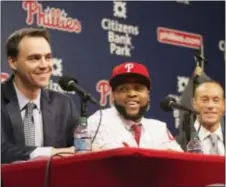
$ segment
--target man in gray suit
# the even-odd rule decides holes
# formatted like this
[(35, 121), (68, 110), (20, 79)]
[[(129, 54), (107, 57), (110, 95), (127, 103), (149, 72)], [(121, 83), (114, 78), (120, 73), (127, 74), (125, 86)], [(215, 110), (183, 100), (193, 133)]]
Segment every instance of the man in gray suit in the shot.
[[(195, 90), (197, 86), (206, 81), (210, 81), (212, 79), (211, 78), (207, 76), (201, 67), (197, 66), (192, 76), (189, 81), (187, 86), (181, 96), (181, 105), (183, 105), (189, 108), (192, 108), (192, 100), (194, 93)], [(196, 120), (196, 116), (195, 115), (191, 115), (191, 117), (187, 112), (181, 111), (180, 112), (179, 118), (180, 120), (180, 124), (177, 130), (176, 137), (177, 142), (179, 143), (184, 151), (186, 151), (186, 146), (190, 139), (190, 130), (191, 132), (190, 126), (194, 124)], [(223, 119), (222, 117), (221, 121), (222, 127), (224, 124)], [(186, 123), (189, 121), (189, 124)], [(191, 129), (194, 130), (195, 130), (195, 128)]]
[(13, 74), (10, 79), (5, 82), (1, 85), (1, 153), (2, 163), (9, 163), (15, 161), (26, 160), (34, 158), (38, 156), (49, 156), (63, 152), (74, 153), (75, 151), (73, 147), (73, 132), (79, 116), (72, 99), (68, 96), (52, 91), (44, 89), (47, 86), (52, 73), (53, 64), (49, 36), (46, 29), (25, 28), (16, 31), (8, 38), (6, 47), (8, 63), (12, 70)]

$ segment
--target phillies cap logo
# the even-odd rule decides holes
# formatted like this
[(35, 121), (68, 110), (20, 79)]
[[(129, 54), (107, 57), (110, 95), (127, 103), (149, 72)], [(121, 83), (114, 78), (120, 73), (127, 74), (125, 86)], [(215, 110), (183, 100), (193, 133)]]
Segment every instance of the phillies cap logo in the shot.
[(125, 64), (125, 69), (127, 69), (127, 72), (131, 72), (131, 69), (134, 68), (134, 64), (130, 63), (126, 63), (128, 64)]

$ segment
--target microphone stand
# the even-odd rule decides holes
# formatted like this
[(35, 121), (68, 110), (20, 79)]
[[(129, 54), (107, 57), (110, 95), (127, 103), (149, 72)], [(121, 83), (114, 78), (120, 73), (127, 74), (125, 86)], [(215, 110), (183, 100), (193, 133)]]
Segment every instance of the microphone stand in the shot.
[(87, 125), (87, 121), (88, 113), (87, 106), (88, 98), (85, 94), (84, 96), (81, 96), (81, 105), (80, 114), (81, 118), (80, 125), (81, 123)]
[[(185, 147), (191, 139), (193, 135), (196, 131), (194, 125), (194, 119), (196, 115), (192, 110), (189, 110), (187, 113), (186, 117), (184, 121), (185, 124), (183, 124), (185, 135), (186, 139), (185, 140), (185, 145), (184, 143)], [(186, 147), (185, 148), (186, 150)]]
[[(188, 113), (187, 117), (185, 121), (186, 124), (184, 126), (186, 135), (186, 139), (185, 146), (190, 141), (194, 133), (196, 133), (196, 130), (194, 126), (194, 122), (196, 118), (196, 114), (194, 113), (190, 110)], [(196, 67), (200, 66), (203, 70), (204, 68), (204, 64), (207, 60), (205, 58), (203, 54), (204, 53), (203, 46), (203, 44), (201, 47), (196, 53), (194, 57), (196, 63)], [(193, 97), (195, 90), (198, 84), (198, 80), (199, 76), (197, 74), (193, 79), (192, 97)], [(197, 133), (196, 135), (198, 135)]]
[[(193, 134), (194, 135), (195, 132), (196, 134), (196, 130), (194, 126), (194, 119), (196, 118), (196, 114), (195, 114), (190, 111), (189, 112), (190, 124), (189, 122), (190, 130), (189, 128), (190, 132), (190, 136), (189, 134), (190, 138), (189, 141), (193, 138), (194, 138)], [(195, 135), (195, 136), (196, 137), (198, 134)]]
[[(200, 49), (197, 50), (195, 55), (194, 58), (194, 59), (196, 63), (196, 67), (200, 67), (204, 72), (204, 64), (208, 62), (208, 61), (204, 56), (204, 49), (203, 44), (202, 44)], [(195, 90), (195, 89), (198, 84), (198, 79), (200, 75), (196, 75), (193, 80), (193, 95)]]
[[(194, 59), (196, 63), (196, 67), (199, 67), (204, 70), (204, 62), (206, 61), (203, 55), (203, 44), (199, 50), (198, 49), (194, 57)], [(194, 92), (196, 88), (196, 87), (198, 84), (198, 79), (200, 75), (195, 75), (195, 77), (193, 79), (193, 90), (192, 92), (194, 96)]]

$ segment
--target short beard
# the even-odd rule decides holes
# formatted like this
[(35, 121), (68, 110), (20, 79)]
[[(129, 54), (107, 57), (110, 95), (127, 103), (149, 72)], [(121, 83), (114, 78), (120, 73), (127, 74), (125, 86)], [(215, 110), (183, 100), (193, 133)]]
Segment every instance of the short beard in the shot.
[(137, 121), (138, 120), (142, 118), (147, 110), (148, 110), (149, 106), (149, 102), (147, 102), (147, 104), (141, 107), (140, 107), (139, 111), (136, 115), (132, 115), (128, 114), (125, 107), (119, 104), (115, 101), (114, 100), (114, 105), (118, 112), (127, 120)]

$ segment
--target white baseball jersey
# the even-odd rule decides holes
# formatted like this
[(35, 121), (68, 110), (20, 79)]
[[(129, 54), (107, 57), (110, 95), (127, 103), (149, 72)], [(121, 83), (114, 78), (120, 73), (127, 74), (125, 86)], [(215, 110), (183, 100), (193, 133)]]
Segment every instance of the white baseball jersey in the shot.
[[(99, 130), (95, 139), (94, 144), (101, 149), (108, 149), (124, 147), (126, 144), (130, 147), (135, 147), (155, 149), (164, 150), (169, 149), (183, 152), (179, 144), (175, 141), (173, 137), (167, 128), (166, 123), (158, 120), (152, 119), (148, 119), (143, 117), (140, 122), (142, 125), (140, 142), (138, 146), (132, 132), (131, 127), (134, 123), (134, 122), (124, 119), (118, 112), (114, 106), (107, 109), (102, 110), (103, 115), (102, 116), (102, 121)], [(98, 124), (100, 119), (100, 110), (91, 115), (88, 119), (88, 127), (90, 132), (93, 137), (97, 129)]]

